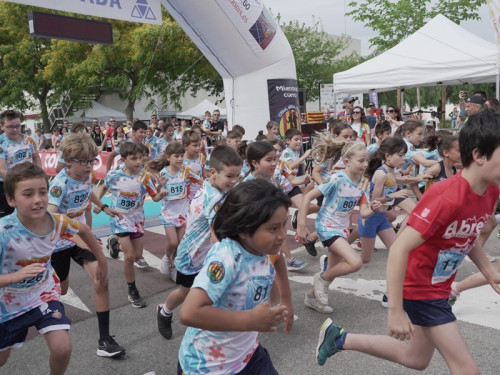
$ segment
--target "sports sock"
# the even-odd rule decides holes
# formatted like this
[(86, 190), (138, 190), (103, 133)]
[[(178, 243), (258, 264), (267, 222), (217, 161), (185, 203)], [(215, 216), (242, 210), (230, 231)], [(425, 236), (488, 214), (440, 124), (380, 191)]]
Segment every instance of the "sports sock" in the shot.
[(129, 283), (127, 283), (129, 291), (129, 294), (132, 290), (133, 291), (137, 290), (136, 285), (134, 280), (133, 282)]
[(168, 309), (166, 306), (166, 304), (163, 304), (161, 309), (160, 310), (160, 314), (165, 317), (168, 317), (172, 315), (173, 311)]
[(108, 338), (110, 336), (109, 329), (109, 323), (110, 311), (108, 310), (109, 311), (100, 312), (96, 312), (97, 317), (98, 321), (99, 335), (100, 340), (104, 340)]

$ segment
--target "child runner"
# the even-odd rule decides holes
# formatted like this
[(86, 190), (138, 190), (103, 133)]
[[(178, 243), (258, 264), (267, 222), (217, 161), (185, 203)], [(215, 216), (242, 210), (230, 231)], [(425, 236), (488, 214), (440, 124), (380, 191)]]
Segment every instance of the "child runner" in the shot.
[(233, 130), (229, 130), (231, 131), (228, 131), (226, 136), (227, 142), (228, 145), (236, 151), (237, 151), (239, 146), (241, 142), (242, 136), (240, 132)]
[[(263, 181), (250, 181), (242, 183), (230, 192), (215, 216), (213, 227), (218, 243), (212, 247), (203, 266), (193, 284), (180, 311), (179, 316), (182, 323), (188, 326), (179, 351), (178, 374), (206, 373), (221, 374), (278, 374), (274, 367), (267, 351), (259, 344), (258, 332), (275, 332), (279, 324), (285, 323), (285, 334), (291, 331), (293, 320), (288, 313), (286, 305), (272, 307), (268, 300), (276, 271), (273, 266), (272, 257), (277, 255), (286, 239), (286, 228), (288, 209), (291, 203), (288, 197), (278, 188)], [(214, 349), (218, 354), (214, 356)]]
[(174, 133), (174, 126), (170, 123), (165, 123), (162, 127), (162, 132), (163, 136), (157, 140), (156, 144), (154, 145), (155, 151), (157, 156), (160, 156), (164, 152), (166, 148), (173, 140), (172, 138)]
[[(244, 181), (259, 179), (266, 180), (274, 185), (283, 189), (282, 179), (288, 179), (293, 183), (303, 183), (308, 176), (294, 177), (284, 162), (282, 164), (285, 168), (284, 172), (277, 168), (277, 152), (275, 147), (279, 148), (281, 154), (281, 145), (277, 143), (273, 146), (270, 138), (269, 141), (256, 141), (249, 145), (247, 152), (247, 159), (251, 172), (246, 177)], [(285, 241), (283, 245), (283, 252), (285, 256), (288, 270), (293, 271), (302, 269), (308, 264), (297, 259), (292, 256)], [(277, 140), (282, 141), (276, 138), (272, 138)]]
[[(332, 141), (328, 153), (332, 155), (334, 163), (342, 156), (346, 170), (333, 174), (329, 181), (324, 183), (307, 193), (299, 210), (297, 234), (303, 244), (304, 243), (319, 238), (328, 250), (328, 262), (326, 271), (314, 274), (314, 288), (305, 295), (304, 305), (323, 313), (330, 313), (334, 311), (328, 304), (328, 288), (335, 278), (344, 275), (355, 272), (361, 268), (362, 264), (361, 258), (345, 239), (349, 236), (350, 213), (356, 205), (360, 205), (360, 214), (364, 219), (374, 214), (374, 210), (381, 211), (383, 206), (377, 201), (369, 203), (366, 190), (368, 185), (367, 179), (363, 176), (368, 163), (368, 154), (365, 146), (361, 143)], [(306, 226), (306, 210), (310, 201), (324, 194), (324, 200), (319, 212), (315, 221), (316, 233), (310, 233)]]
[[(200, 153), (201, 141), (201, 136), (197, 132), (193, 131), (184, 131), (182, 138), (182, 144), (185, 150), (184, 156), (184, 160), (183, 165), (190, 168), (194, 173), (204, 178), (208, 175), (204, 169), (205, 161), (206, 160), (205, 155)], [(193, 199), (197, 191), (201, 188), (201, 184), (193, 184), (191, 187), (189, 198), (191, 200)]]
[[(183, 165), (184, 155), (185, 150), (181, 144), (177, 142), (173, 142), (166, 148), (164, 153), (158, 158), (148, 163), (147, 168), (159, 174), (167, 182), (160, 188), (166, 192), (166, 194), (162, 201), (162, 210), (160, 215), (160, 219), (165, 231), (167, 244), (160, 268), (160, 273), (169, 275), (175, 271), (173, 264), (175, 253), (180, 242), (184, 235), (186, 227), (186, 221), (189, 205), (189, 200), (191, 184), (202, 184), (204, 181), (189, 168)], [(172, 280), (175, 282), (175, 275)]]
[(177, 270), (176, 283), (180, 287), (168, 295), (165, 304), (157, 305), (157, 320), (159, 333), (168, 340), (172, 337), (172, 329), (171, 325), (173, 310), (183, 302), (203, 264), (207, 253), (213, 243), (212, 236), (212, 220), (220, 206), (220, 202), (224, 199), (225, 194), (235, 186), (239, 179), (242, 161), (238, 154), (228, 146), (218, 146), (212, 152), (211, 158), (210, 177), (203, 184), (190, 204), (187, 222), (186, 232), (178, 247), (174, 263)]
[[(51, 182), (48, 201), (48, 210), (53, 213), (63, 214), (86, 225), (86, 212), (92, 201), (106, 213), (112, 217), (120, 214), (104, 205), (92, 191), (96, 176), (92, 173), (93, 167), (97, 162), (98, 149), (96, 145), (88, 134), (76, 132), (68, 134), (61, 142), (60, 146), (61, 156), (64, 162), (65, 166)], [(69, 287), (69, 273), (72, 259), (84, 269), (92, 282), (95, 294), (95, 305), (99, 331), (97, 355), (107, 357), (113, 357), (125, 354), (125, 350), (110, 336), (109, 327), (110, 313), (108, 284), (101, 285), (97, 279), (98, 271), (106, 261), (101, 250), (95, 255), (80, 244), (67, 239), (61, 239), (56, 245), (51, 261), (53, 267), (61, 281), (61, 294), (65, 296)]]
[(119, 245), (108, 240), (109, 251), (112, 258), (117, 259), (119, 250), (124, 252), (124, 273), (128, 288), (128, 299), (134, 308), (143, 308), (147, 304), (140, 295), (135, 282), (134, 262), (142, 256), (143, 246), (144, 225), (145, 221), (143, 203), (148, 193), (157, 202), (165, 196), (165, 192), (157, 192), (153, 176), (142, 167), (142, 151), (139, 143), (125, 142), (120, 145), (121, 161), (125, 167), (112, 170), (107, 175), (98, 196), (100, 199), (109, 189), (112, 199), (111, 207), (122, 214), (122, 219), (113, 216), (110, 222), (112, 234), (118, 237)]
[[(34, 326), (44, 337), (50, 352), (49, 360), (50, 374), (64, 374), (70, 360), (72, 346), (69, 334), (70, 320), (65, 316), (64, 307), (59, 301), (60, 295), (60, 286), (59, 279), (52, 267), (50, 259), (56, 244), (63, 237), (78, 235), (89, 247), (96, 256), (102, 255), (101, 248), (88, 227), (60, 214), (53, 214), (47, 211), (48, 199), (48, 181), (45, 172), (39, 167), (29, 162), (24, 162), (11, 167), (5, 178), (5, 190), (8, 203), (15, 208), (14, 213), (0, 220), (0, 368), (7, 362), (12, 348), (21, 348), (26, 339), (29, 327)], [(107, 266), (105, 260), (100, 262), (96, 279), (101, 288), (107, 284)], [(42, 369), (38, 369), (40, 373), (47, 373)]]
[(267, 134), (266, 135), (267, 138), (279, 137), (279, 125), (277, 122), (273, 121), (269, 121), (266, 125)]
[(156, 153), (156, 143), (157, 143), (159, 139), (154, 135), (155, 131), (155, 126), (151, 125), (149, 127), (148, 125), (146, 132), (146, 136), (144, 139), (144, 143), (148, 145), (149, 145), (150, 154), (151, 160), (153, 160), (158, 156)]
[(496, 292), (500, 294), (500, 273), (493, 268), (477, 239), (479, 232), (492, 213), (500, 192), (500, 117), (488, 110), (469, 117), (467, 126), (463, 127), (459, 136), (460, 155), (464, 169), (455, 175), (430, 187), (411, 214), (408, 225), (400, 234), (390, 250), (387, 265), (387, 288), (389, 299), (388, 322), (388, 336), (348, 333), (328, 319), (321, 328), (316, 356), (319, 364), (323, 365), (328, 357), (342, 350), (354, 350), (392, 361), (414, 369), (423, 370), (428, 366), (436, 348), (443, 357), (451, 374), (479, 374), (479, 370), (460, 332), (456, 319), (447, 301), (452, 283), (460, 264), (467, 255), (476, 265)]
[(391, 127), (388, 121), (385, 120), (375, 126), (374, 131), (375, 135), (377, 139), (377, 142), (375, 143), (370, 144), (367, 148), (370, 157), (378, 148), (379, 148), (382, 141), (387, 137), (391, 135), (391, 131), (392, 131)]
[(5, 110), (0, 115), (0, 123), (4, 132), (0, 142), (0, 218), (12, 213), (14, 210), (7, 202), (3, 187), (3, 180), (9, 168), (16, 164), (28, 161), (32, 162), (41, 167), (41, 159), (37, 152), (35, 144), (32, 138), (21, 133), (21, 113), (15, 110)]

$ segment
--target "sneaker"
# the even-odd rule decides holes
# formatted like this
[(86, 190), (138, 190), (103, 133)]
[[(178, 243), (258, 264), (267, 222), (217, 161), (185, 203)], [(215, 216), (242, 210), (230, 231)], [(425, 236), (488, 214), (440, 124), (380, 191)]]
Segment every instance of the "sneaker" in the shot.
[(119, 242), (116, 238), (116, 237), (112, 235), (108, 237), (107, 242), (107, 246), (106, 246), (109, 251), (110, 257), (114, 259), (118, 259), (120, 250), (119, 249)]
[(315, 297), (309, 296), (306, 292), (304, 301), (304, 305), (310, 308), (319, 312), (328, 314), (333, 312), (333, 308), (327, 305), (325, 305), (321, 304), (319, 300)]
[(382, 307), (387, 308), (388, 308), (388, 298), (386, 294), (384, 294), (381, 302)]
[(328, 263), (328, 259), (327, 255), (323, 254), (320, 258), (320, 272), (322, 272), (326, 271)]
[(298, 210), (296, 210), (293, 215), (291, 221), (292, 228), (295, 230), (297, 229), (297, 222)]
[(307, 252), (312, 256), (317, 256), (317, 251), (315, 247), (315, 241), (309, 241), (304, 245)]
[(166, 317), (161, 314), (162, 305), (158, 305), (157, 308), (157, 320), (158, 330), (161, 335), (166, 339), (171, 339), (172, 337), (172, 328), (171, 326), (173, 314), (172, 314), (168, 317)]
[(125, 354), (125, 349), (120, 346), (113, 338), (111, 335), (107, 339), (103, 340), (99, 339), (98, 344), (97, 355), (103, 357), (110, 357), (108, 358), (114, 357), (121, 356)]
[(169, 271), (169, 276), (172, 282), (176, 283), (176, 281), (177, 271), (175, 267), (171, 267)]
[(168, 256), (163, 256), (161, 260), (160, 270), (159, 268), (160, 273), (165, 274), (163, 275), (168, 275), (170, 270), (171, 264), (170, 258), (166, 257)]
[(329, 285), (332, 283), (329, 281), (327, 281), (321, 278), (321, 272), (317, 272), (313, 277), (314, 291), (316, 297), (320, 302), (320, 303), (324, 305), (328, 305), (328, 295)]
[(290, 271), (295, 271), (303, 269), (307, 264), (308, 263), (299, 260), (293, 257), (291, 259), (286, 261), (287, 265), (287, 270)]
[(144, 257), (138, 258), (140, 259), (135, 260), (135, 265), (139, 268), (143, 269), (149, 267), (149, 264), (145, 261)]
[(338, 326), (329, 318), (322, 325), (320, 330), (318, 343), (316, 351), (316, 356), (318, 364), (322, 366), (325, 364), (327, 358), (330, 357), (336, 353), (343, 350), (342, 348), (338, 348), (336, 341), (340, 338), (344, 340), (347, 333), (345, 330)]
[(143, 308), (147, 306), (147, 304), (140, 295), (138, 290), (132, 290), (134, 291), (129, 291), (128, 297), (128, 301), (132, 304), (133, 307), (139, 308)]

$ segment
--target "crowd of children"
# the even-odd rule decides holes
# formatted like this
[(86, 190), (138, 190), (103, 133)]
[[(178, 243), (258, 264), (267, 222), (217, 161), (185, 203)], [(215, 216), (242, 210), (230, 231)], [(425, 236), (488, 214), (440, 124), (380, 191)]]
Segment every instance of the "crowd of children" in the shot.
[[(377, 235), (390, 250), (387, 268), (387, 292), (381, 303), (388, 308), (389, 336), (373, 336), (348, 333), (328, 319), (321, 327), (316, 357), (321, 366), (328, 357), (342, 350), (356, 350), (419, 369), (426, 367), (437, 347), (452, 372), (465, 369), (467, 374), (478, 371), (461, 335), (448, 301), (458, 266), (468, 254), (483, 274), (462, 286), (453, 284), (454, 293), (489, 282), (499, 294), (500, 273), (491, 266), (476, 238), (490, 218), (499, 195), (500, 166), (500, 117), (489, 110), (470, 117), (459, 137), (439, 132), (424, 140), (424, 123), (411, 119), (398, 126), (393, 135), (390, 122), (381, 121), (373, 131), (378, 140), (373, 144), (360, 107), (353, 108), (353, 125), (332, 119), (328, 130), (318, 136), (311, 149), (303, 150), (301, 131), (291, 128), (280, 139), (277, 124), (271, 121), (256, 141), (242, 141), (245, 129), (237, 125), (223, 135), (202, 121), (175, 133), (172, 124), (163, 125), (161, 135), (141, 121), (134, 122), (128, 139), (121, 142), (109, 153), (105, 182), (96, 190), (93, 169), (99, 151), (91, 135), (73, 130), (60, 141), (60, 172), (49, 184), (31, 139), (20, 132), (20, 117), (16, 111), (5, 111), (0, 118), (6, 135), (0, 138), (0, 177), (5, 199), (0, 227), (0, 366), (6, 362), (12, 348), (20, 347), (26, 339), (27, 328), (33, 325), (45, 336), (50, 352), (50, 373), (64, 373), (71, 356), (70, 323), (58, 298), (68, 290), (71, 258), (85, 270), (93, 286), (99, 334), (97, 356), (116, 357), (126, 353), (111, 335), (107, 264), (101, 246), (92, 233), (88, 215), (92, 202), (95, 212), (110, 215), (111, 235), (106, 242), (111, 258), (117, 259), (123, 252), (123, 269), (130, 305), (140, 309), (147, 305), (136, 284), (135, 267), (148, 268), (143, 252), (145, 226), (144, 203), (147, 197), (161, 205), (160, 221), (165, 230), (166, 246), (159, 270), (178, 285), (156, 309), (156, 322), (160, 335), (171, 340), (173, 311), (182, 304), (178, 313), (180, 322), (188, 326), (179, 351), (177, 373), (278, 374), (266, 350), (258, 343), (257, 332), (275, 331), (281, 323), (289, 333), (295, 318), (287, 271), (300, 271), (308, 264), (293, 257), (286, 244), (289, 207), (294, 207), (292, 225), (310, 256), (316, 256), (318, 239), (327, 251), (304, 299), (305, 306), (327, 315), (334, 311), (328, 302), (329, 287), (337, 277), (358, 271), (371, 260)], [(404, 212), (408, 214), (397, 234), (391, 221)], [(300, 166), (312, 158), (314, 165), (310, 174), (301, 172)], [(218, 346), (221, 356), (212, 357), (206, 341)], [(312, 213), (317, 213), (313, 229), (305, 218)], [(118, 167), (111, 169), (114, 156), (121, 158)], [(109, 206), (101, 200), (108, 191), (111, 198)], [(351, 245), (359, 237), (361, 254)], [(454, 340), (441, 340), (442, 334)]]

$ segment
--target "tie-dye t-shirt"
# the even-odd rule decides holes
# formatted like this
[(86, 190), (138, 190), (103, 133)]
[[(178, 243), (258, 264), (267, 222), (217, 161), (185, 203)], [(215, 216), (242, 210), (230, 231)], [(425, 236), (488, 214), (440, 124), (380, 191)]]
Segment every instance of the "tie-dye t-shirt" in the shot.
[[(0, 159), (4, 159), (8, 170), (10, 168), (16, 164), (21, 163), (26, 161), (33, 162), (33, 156), (36, 152), (36, 145), (32, 138), (26, 135), (22, 135), (21, 140), (17, 142), (10, 140), (7, 136), (0, 138)], [(0, 182), (4, 179), (0, 177)]]
[(339, 171), (332, 175), (328, 182), (321, 184), (318, 188), (324, 196), (324, 201), (316, 218), (315, 223), (317, 233), (320, 240), (325, 241), (335, 236), (341, 236), (347, 239), (349, 232), (350, 212), (358, 205), (368, 203), (367, 192), (369, 181), (363, 176), (358, 184), (353, 183), (344, 171)]
[[(192, 288), (200, 288), (205, 291), (215, 307), (220, 309), (238, 311), (249, 311), (261, 303), (268, 301), (275, 274), (275, 270), (269, 256), (259, 256), (249, 253), (236, 241), (227, 238), (211, 247), (203, 267), (195, 280)], [(188, 327), (182, 341), (179, 353), (179, 362), (185, 374), (236, 374), (242, 371), (250, 359), (258, 345), (258, 333), (254, 331), (246, 332), (236, 332), (232, 331), (220, 332), (211, 331)]]
[(199, 189), (189, 207), (186, 232), (177, 249), (177, 255), (175, 259), (175, 266), (177, 270), (186, 275), (190, 275), (198, 273), (202, 266), (208, 251), (213, 244), (211, 240), (210, 227), (216, 212), (222, 203), (224, 194), (212, 185), (208, 181), (204, 181), (201, 189)]
[(50, 260), (56, 244), (62, 237), (71, 236), (79, 232), (80, 224), (75, 220), (70, 219), (64, 215), (47, 213), (51, 218), (54, 226), (53, 231), (43, 236), (34, 234), (24, 227), (19, 220), (15, 210), (14, 213), (0, 219), (0, 274), (4, 275), (16, 272), (28, 265), (38, 263), (45, 265), (46, 270), (36, 276), (27, 278), (19, 282), (0, 288), (0, 323), (13, 319), (49, 301), (58, 301), (61, 291), (59, 279), (52, 267)]

